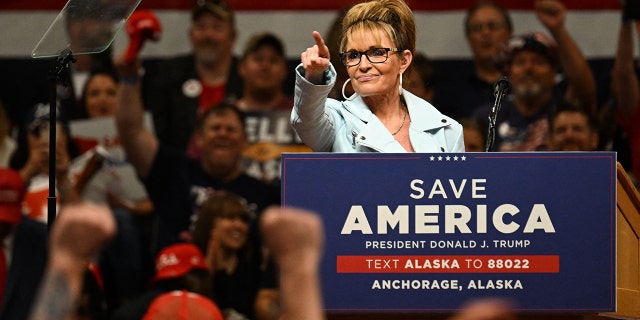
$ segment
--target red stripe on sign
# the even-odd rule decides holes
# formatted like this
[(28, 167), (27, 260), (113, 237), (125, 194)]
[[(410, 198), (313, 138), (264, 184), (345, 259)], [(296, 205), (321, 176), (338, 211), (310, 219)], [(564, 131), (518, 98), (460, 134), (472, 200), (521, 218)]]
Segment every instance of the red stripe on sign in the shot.
[[(229, 4), (236, 10), (248, 11), (269, 10), (339, 10), (347, 4), (361, 1), (326, 0), (322, 1), (294, 0), (275, 1), (269, 0), (228, 0)], [(470, 7), (476, 0), (443, 1), (439, 0), (407, 0), (408, 5), (414, 10), (423, 11), (463, 11)], [(61, 10), (67, 2), (66, 0), (29, 1), (19, 0), (1, 0), (0, 5), (0, 10)], [(562, 0), (563, 4), (570, 10), (620, 10), (619, 1), (591, 0)], [(143, 0), (139, 8), (167, 10), (189, 10), (194, 1), (168, 0)], [(498, 0), (503, 5), (510, 10), (531, 10), (533, 5), (531, 0)]]
[(556, 255), (522, 255), (482, 256), (463, 255), (459, 256), (336, 256), (336, 273), (558, 273), (560, 268), (559, 263), (560, 258)]

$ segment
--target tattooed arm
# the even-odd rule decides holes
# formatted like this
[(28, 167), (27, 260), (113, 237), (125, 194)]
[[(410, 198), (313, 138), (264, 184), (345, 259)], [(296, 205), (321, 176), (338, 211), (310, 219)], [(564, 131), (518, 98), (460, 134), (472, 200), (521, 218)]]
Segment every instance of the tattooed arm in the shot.
[(83, 275), (89, 261), (115, 233), (116, 227), (112, 215), (107, 207), (93, 204), (80, 203), (63, 206), (52, 228), (49, 241), (50, 251), (50, 256), (47, 270), (31, 315), (31, 319), (63, 320), (69, 316), (81, 291)]

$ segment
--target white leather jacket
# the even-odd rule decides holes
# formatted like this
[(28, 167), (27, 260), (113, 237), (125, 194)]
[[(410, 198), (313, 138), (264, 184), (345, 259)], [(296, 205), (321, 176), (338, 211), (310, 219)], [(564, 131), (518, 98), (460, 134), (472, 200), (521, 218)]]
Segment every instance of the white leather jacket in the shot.
[[(335, 82), (336, 76), (335, 70), (332, 65), (325, 73), (326, 84), (320, 85), (315, 85), (307, 81), (304, 77), (304, 70), (301, 64), (296, 69), (296, 82), (294, 102), (291, 118), (291, 124), (306, 145), (316, 152), (369, 152), (402, 153), (406, 151), (371, 111), (360, 96), (356, 96), (354, 100), (341, 102), (327, 97)], [(464, 152), (463, 130), (459, 123), (439, 112), (436, 108), (426, 101), (404, 90), (403, 94), (411, 119), (409, 133), (411, 143), (415, 151), (421, 153), (448, 152)]]

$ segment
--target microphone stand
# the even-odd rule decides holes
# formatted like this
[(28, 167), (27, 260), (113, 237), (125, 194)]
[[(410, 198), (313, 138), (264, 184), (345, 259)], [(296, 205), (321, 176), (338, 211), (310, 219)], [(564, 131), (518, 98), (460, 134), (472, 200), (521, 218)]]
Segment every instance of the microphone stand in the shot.
[(56, 155), (57, 112), (57, 84), (60, 83), (66, 87), (70, 86), (70, 63), (76, 62), (70, 49), (66, 47), (59, 55), (55, 63), (50, 72), (51, 88), (50, 96), (49, 125), (49, 161), (48, 165), (49, 169), (49, 186), (47, 202), (47, 226), (50, 230), (56, 218)]
[(501, 77), (494, 86), (495, 90), (494, 92), (495, 96), (494, 104), (489, 114), (488, 119), (489, 120), (488, 133), (485, 146), (485, 152), (490, 152), (494, 146), (496, 131), (496, 122), (497, 116), (501, 107), (503, 97), (509, 92), (510, 88), (510, 83), (506, 77)]

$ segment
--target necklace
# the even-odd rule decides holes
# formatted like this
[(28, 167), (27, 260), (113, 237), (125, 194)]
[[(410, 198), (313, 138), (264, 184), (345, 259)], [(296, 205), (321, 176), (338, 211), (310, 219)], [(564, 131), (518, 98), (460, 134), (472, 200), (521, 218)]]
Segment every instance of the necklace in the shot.
[(399, 132), (403, 127), (405, 123), (408, 111), (407, 113), (406, 111), (402, 121), (401, 126), (393, 133), (391, 134), (394, 136), (399, 133)]

